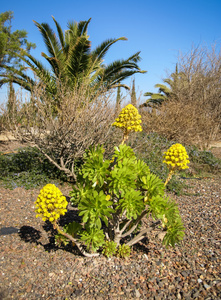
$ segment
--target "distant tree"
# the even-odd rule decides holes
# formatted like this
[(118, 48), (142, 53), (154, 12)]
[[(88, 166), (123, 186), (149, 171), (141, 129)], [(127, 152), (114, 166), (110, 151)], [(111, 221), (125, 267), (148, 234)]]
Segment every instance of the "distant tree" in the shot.
[(137, 107), (137, 102), (135, 88), (135, 79), (133, 79), (133, 81), (131, 93), (131, 104), (136, 107)]
[[(18, 56), (21, 55), (24, 50), (28, 52), (33, 48), (36, 48), (35, 44), (31, 43), (27, 41), (27, 32), (24, 30), (17, 30), (12, 33), (12, 27), (11, 23), (13, 18), (13, 11), (7, 11), (0, 14), (0, 71), (2, 76), (2, 72), (10, 73), (10, 66), (17, 67), (20, 69), (22, 68), (21, 64), (21, 58)], [(1, 84), (5, 83), (1, 81)]]
[(167, 100), (173, 95), (173, 99), (178, 96), (177, 95), (178, 89), (180, 82), (184, 83), (184, 78), (183, 74), (178, 72), (178, 67), (176, 64), (176, 67), (175, 72), (170, 75), (170, 78), (163, 79), (163, 82), (167, 84), (168, 85), (162, 84), (157, 84), (153, 87), (158, 88), (158, 92), (157, 93), (147, 92), (143, 95), (149, 97), (146, 101), (146, 102), (140, 105), (140, 107), (155, 107), (160, 106), (163, 102)]
[(119, 85), (117, 88), (117, 89), (116, 105), (115, 106), (115, 116), (119, 116), (118, 115), (121, 109), (122, 96), (121, 92), (121, 88)]
[[(34, 43), (28, 42), (27, 37), (27, 32), (24, 30), (17, 30), (13, 32), (11, 23), (13, 18), (13, 11), (7, 11), (0, 14), (0, 76), (3, 78), (0, 82), (0, 88), (4, 83), (8, 83), (8, 100), (7, 107), (9, 115), (12, 116), (16, 109), (16, 105), (15, 100), (16, 102), (15, 91), (13, 85), (13, 81), (12, 77), (14, 76), (14, 70), (18, 70), (20, 73), (24, 68), (20, 56), (23, 51), (29, 52), (31, 49), (36, 47)], [(4, 79), (7, 77), (7, 80)]]

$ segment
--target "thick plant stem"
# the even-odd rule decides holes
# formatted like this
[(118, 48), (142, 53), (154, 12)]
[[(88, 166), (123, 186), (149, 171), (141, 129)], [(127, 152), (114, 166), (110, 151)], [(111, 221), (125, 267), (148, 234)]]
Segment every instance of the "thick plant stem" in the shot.
[(164, 184), (164, 186), (166, 186), (172, 177), (173, 173), (174, 175), (174, 170), (170, 170), (166, 180)]
[(121, 238), (123, 238), (131, 234), (136, 228), (141, 220), (146, 214), (149, 211), (145, 210), (142, 213), (137, 219), (135, 223), (131, 228), (130, 230), (123, 234), (123, 233), (130, 224), (132, 222), (131, 220), (127, 222), (123, 228), (122, 227), (121, 234)]
[(116, 213), (113, 217), (113, 219), (112, 228), (114, 241), (117, 245), (117, 247), (120, 243), (121, 238), (120, 223), (119, 217), (121, 217), (117, 214)]
[(130, 220), (127, 222), (126, 223), (120, 231), (120, 224), (118, 219), (117, 222), (114, 222), (118, 225), (114, 227), (114, 241), (117, 245), (117, 247), (120, 243), (120, 240), (125, 237), (129, 235), (135, 230), (142, 218), (146, 215), (147, 211), (148, 210), (144, 210), (140, 216), (139, 216), (134, 224), (127, 232), (123, 234), (123, 233), (130, 225), (133, 220)]
[(82, 245), (71, 235), (67, 233), (66, 233), (62, 230), (60, 228), (58, 224), (56, 223), (53, 224), (54, 229), (55, 229), (61, 234), (67, 238), (71, 241), (77, 246), (79, 250), (84, 256), (88, 257), (92, 257), (99, 256), (99, 253), (89, 253), (84, 250)]
[(122, 143), (121, 142), (122, 145), (128, 140), (129, 136), (128, 132), (126, 132), (125, 134), (124, 132)]
[(148, 232), (150, 232), (156, 228), (156, 226), (157, 226), (162, 222), (159, 220), (157, 221), (150, 226), (150, 227), (143, 230), (131, 240), (127, 243), (126, 244), (126, 245), (131, 246), (135, 244), (144, 238)]

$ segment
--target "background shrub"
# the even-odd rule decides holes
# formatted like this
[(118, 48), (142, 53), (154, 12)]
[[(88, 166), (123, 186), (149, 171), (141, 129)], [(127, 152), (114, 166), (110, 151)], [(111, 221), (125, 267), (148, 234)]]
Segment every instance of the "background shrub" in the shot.
[(12, 189), (21, 186), (25, 187), (27, 189), (38, 187), (50, 182), (56, 183), (60, 182), (61, 183), (67, 181), (66, 175), (46, 159), (44, 155), (40, 153), (38, 149), (30, 147), (20, 149), (17, 153), (5, 154), (0, 155), (0, 181), (2, 186)]

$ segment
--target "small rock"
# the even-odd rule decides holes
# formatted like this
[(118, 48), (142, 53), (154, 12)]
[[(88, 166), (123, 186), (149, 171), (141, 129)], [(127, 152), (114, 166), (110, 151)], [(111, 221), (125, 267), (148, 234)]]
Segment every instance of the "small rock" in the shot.
[(80, 296), (80, 295), (82, 292), (82, 290), (78, 289), (77, 288), (74, 292), (74, 293), (76, 296)]
[(181, 273), (183, 277), (187, 277), (188, 275), (186, 271), (182, 271)]
[(136, 288), (135, 293), (136, 298), (140, 298), (141, 295), (138, 289), (137, 290)]
[(211, 286), (205, 283), (203, 284), (205, 289), (207, 289), (211, 288)]
[(177, 299), (180, 299), (178, 300), (182, 299), (181, 295), (178, 291), (177, 295)]

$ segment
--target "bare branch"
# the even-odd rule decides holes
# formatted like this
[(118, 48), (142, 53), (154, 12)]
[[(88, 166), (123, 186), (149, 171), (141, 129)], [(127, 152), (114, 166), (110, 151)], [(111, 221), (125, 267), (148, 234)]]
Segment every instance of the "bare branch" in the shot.
[(126, 244), (126, 245), (131, 246), (133, 245), (144, 238), (147, 233), (152, 231), (162, 222), (159, 220), (154, 223), (148, 228), (146, 228), (143, 230), (131, 240), (127, 243)]
[(60, 228), (58, 224), (56, 222), (54, 225), (54, 229), (58, 229), (56, 230), (61, 234), (66, 237), (75, 244), (83, 255), (87, 257), (94, 257), (99, 256), (99, 253), (90, 253), (86, 252), (80, 242), (79, 242), (71, 235), (67, 233), (66, 233), (61, 229)]
[(123, 233), (126, 229), (131, 224), (133, 220), (128, 221), (122, 229), (121, 232), (122, 233), (121, 237), (123, 238), (129, 235), (135, 230), (139, 223), (146, 214), (149, 211), (145, 210), (142, 213), (137, 219), (135, 223), (131, 228), (130, 230), (123, 234)]
[(111, 103), (112, 97), (111, 91), (102, 90), (98, 92), (91, 99), (90, 92), (90, 87), (82, 85), (74, 90), (70, 90), (62, 84), (57, 84), (58, 88), (55, 101), (47, 92), (43, 84), (39, 84), (34, 87), (30, 95), (25, 101), (21, 97), (16, 109), (16, 114), (9, 116), (5, 111), (5, 117), (7, 125), (11, 132), (21, 141), (26, 141), (37, 147), (47, 158), (52, 163), (60, 170), (65, 172), (66, 175), (76, 181), (75, 166), (77, 160), (82, 158), (85, 151), (92, 145), (104, 144), (107, 150), (115, 143), (114, 138), (117, 142), (117, 138), (112, 134), (114, 129), (111, 126), (114, 119), (114, 108)]

